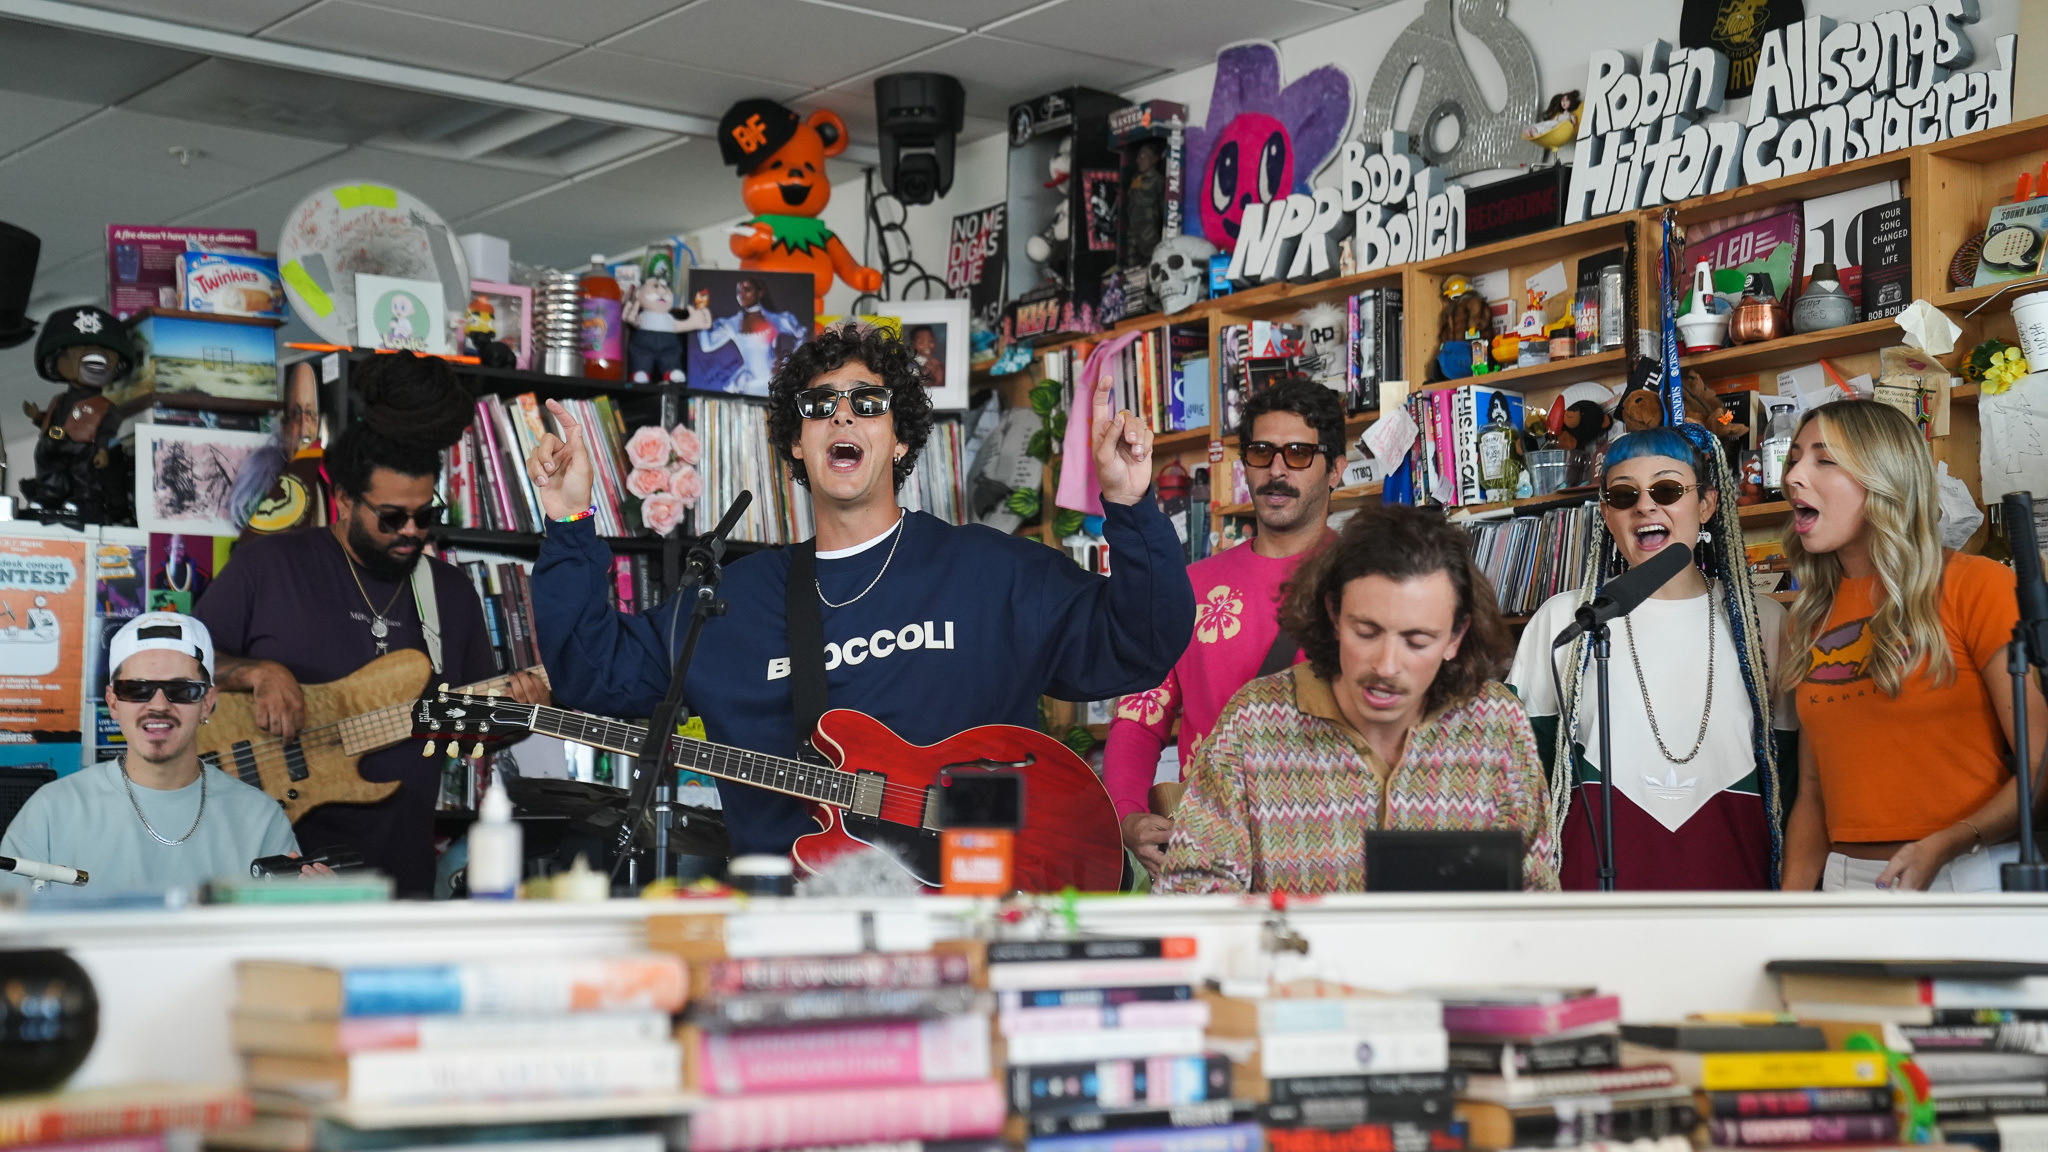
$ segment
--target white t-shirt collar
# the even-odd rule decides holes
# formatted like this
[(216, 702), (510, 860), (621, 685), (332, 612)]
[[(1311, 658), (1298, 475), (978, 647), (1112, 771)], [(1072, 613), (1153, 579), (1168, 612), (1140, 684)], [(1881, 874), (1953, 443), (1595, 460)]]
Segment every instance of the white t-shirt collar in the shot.
[(900, 527), (907, 513), (899, 512), (899, 520), (889, 529), (866, 541), (843, 549), (821, 550), (816, 553), (816, 558), (822, 560), (834, 560), (852, 557), (879, 545)]

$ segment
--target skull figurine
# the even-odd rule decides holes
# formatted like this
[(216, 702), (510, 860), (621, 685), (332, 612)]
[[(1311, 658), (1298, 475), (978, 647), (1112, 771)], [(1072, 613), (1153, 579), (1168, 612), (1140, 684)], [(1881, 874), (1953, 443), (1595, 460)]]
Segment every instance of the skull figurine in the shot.
[(1203, 298), (1208, 275), (1209, 259), (1217, 250), (1213, 244), (1197, 236), (1180, 235), (1166, 238), (1155, 247), (1149, 262), (1149, 286), (1166, 314), (1181, 313)]

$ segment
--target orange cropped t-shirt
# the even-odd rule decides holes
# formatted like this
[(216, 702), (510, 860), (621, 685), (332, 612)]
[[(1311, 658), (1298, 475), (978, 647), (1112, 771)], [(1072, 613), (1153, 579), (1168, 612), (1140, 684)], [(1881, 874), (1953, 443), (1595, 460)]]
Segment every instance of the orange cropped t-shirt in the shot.
[(1882, 590), (1875, 576), (1842, 580), (1827, 625), (1813, 646), (1813, 664), (1798, 689), (1796, 704), (1804, 739), (1812, 743), (1830, 840), (1848, 843), (1916, 840), (1969, 817), (2010, 779), (2007, 740), (1981, 670), (2009, 643), (2018, 618), (2013, 571), (1985, 557), (1955, 554), (1948, 559), (1941, 587), (1940, 616), (1957, 667), (1953, 681), (1937, 688), (1923, 665), (1909, 676), (1896, 699), (1881, 690), (1866, 671), (1872, 640), (1867, 630)]

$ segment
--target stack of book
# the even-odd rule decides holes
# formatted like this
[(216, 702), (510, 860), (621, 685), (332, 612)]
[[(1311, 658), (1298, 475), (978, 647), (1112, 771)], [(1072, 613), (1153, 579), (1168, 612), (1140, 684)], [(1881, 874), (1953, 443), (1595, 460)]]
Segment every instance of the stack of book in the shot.
[[(454, 526), (486, 530), (531, 533), (540, 531), (546, 520), (537, 491), (527, 477), (524, 463), (542, 432), (554, 430), (553, 421), (534, 393), (508, 398), (489, 394), (477, 400), (475, 417), (458, 442), (446, 452), (440, 492)], [(624, 454), (625, 424), (609, 396), (561, 401), (584, 429), (593, 464), (592, 500), (599, 535), (627, 536), (621, 511), (626, 500)]]
[(988, 948), (987, 982), (999, 998), (998, 1028), (1008, 1069), (1010, 1105), (1016, 1111), (1007, 1134), (1032, 1152), (1258, 1152), (1261, 1132), (1248, 1107), (1233, 1105), (1228, 1060), (1207, 1055), (1203, 1029), (1210, 1019), (1210, 1004), (1194, 997), (1196, 947), (1194, 939), (1145, 937), (992, 943)]
[(387, 1128), (413, 1111), (427, 1117), (445, 1106), (493, 1102), (499, 1119), (518, 1105), (610, 1099), (580, 1116), (644, 1114), (648, 1100), (674, 1100), (682, 1081), (682, 1054), (671, 1034), (670, 1016), (682, 1008), (687, 990), (683, 961), (659, 954), (340, 967), (276, 961), (240, 962), (231, 1032), (262, 1115), (280, 1121), (280, 1145), (313, 1143), (319, 1119), (356, 1127)]
[(1678, 1024), (1628, 1026), (1624, 1029), (1623, 1064), (1631, 1069), (1658, 1068), (1674, 1073), (1677, 1083), (1697, 1093), (1713, 1146), (1732, 1148), (1811, 1146), (1850, 1147), (1899, 1144), (1900, 1128), (1892, 1100), (1887, 1062), (1881, 1052), (1824, 1051), (1825, 1036), (1819, 1029), (1802, 1026), (1742, 1026), (1690, 1021)]
[(1616, 1038), (1620, 1013), (1619, 998), (1586, 988), (1499, 988), (1444, 991), (1443, 1019), (1464, 1066), (1491, 1063), (1491, 1071), (1471, 1073), (1457, 1108), (1474, 1149), (1565, 1147), (1601, 1141), (1653, 1140), (1690, 1133), (1698, 1118), (1690, 1089), (1676, 1087), (1673, 1069), (1661, 1066), (1621, 1067)]
[(1836, 1036), (1861, 1030), (1909, 1051), (1928, 1079), (1935, 1118), (1945, 1140), (1975, 1144), (1995, 1152), (2010, 1141), (2048, 1134), (2048, 964), (1952, 961), (1891, 962), (1887, 961), (1773, 961), (1787, 1010)]
[(966, 426), (958, 417), (936, 417), (932, 422), (927, 441), (912, 473), (898, 493), (900, 505), (907, 511), (924, 511), (949, 524), (960, 525), (967, 523), (968, 501), (966, 472), (970, 462), (966, 457)]
[(1237, 1094), (1258, 1102), (1273, 1152), (1455, 1152), (1468, 1146), (1454, 1123), (1453, 1099), (1466, 1077), (1447, 1069), (1447, 1042), (1439, 1000), (1424, 996), (1392, 996), (1340, 985), (1310, 982), (1273, 987), (1228, 985), (1205, 996), (1211, 1004), (1210, 1045), (1231, 1055)]
[(525, 669), (540, 663), (529, 570), (527, 566), (511, 561), (495, 563), (474, 560), (461, 563), (460, 567), (469, 578), (478, 596), (483, 612), (496, 669), (501, 673)]
[(1346, 407), (1348, 415), (1378, 410), (1382, 383), (1403, 379), (1403, 345), (1405, 330), (1401, 287), (1367, 289), (1349, 298), (1347, 305), (1349, 359), (1346, 368)]
[(166, 1152), (167, 1148), (181, 1152), (194, 1146), (193, 1134), (203, 1133), (209, 1142), (220, 1132), (238, 1130), (248, 1123), (252, 1114), (249, 1096), (237, 1085), (138, 1083), (92, 1089), (0, 1097), (0, 1147), (15, 1152)]
[(973, 959), (959, 951), (710, 960), (693, 964), (696, 996), (681, 1038), (687, 1060), (687, 1084), (708, 1098), (690, 1117), (691, 1152), (743, 1152), (894, 1141), (945, 1142), (950, 1152), (1002, 1152), (1003, 1093), (994, 1073), (986, 997), (972, 985)]

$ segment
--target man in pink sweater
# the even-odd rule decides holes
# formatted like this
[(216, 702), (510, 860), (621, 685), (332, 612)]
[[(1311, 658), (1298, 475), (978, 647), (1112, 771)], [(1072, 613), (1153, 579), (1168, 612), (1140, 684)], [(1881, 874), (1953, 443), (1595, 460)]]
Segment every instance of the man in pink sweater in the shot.
[(1277, 617), (1283, 588), (1303, 558), (1334, 536), (1326, 524), (1330, 493), (1340, 484), (1345, 448), (1344, 413), (1337, 392), (1305, 378), (1289, 377), (1249, 398), (1237, 433), (1258, 529), (1254, 539), (1187, 568), (1197, 603), (1197, 627), (1187, 650), (1158, 689), (1122, 698), (1110, 729), (1104, 760), (1105, 781), (1121, 821), (1124, 843), (1151, 873), (1159, 874), (1173, 821), (1150, 810), (1148, 798), (1161, 758), (1178, 722), (1178, 764), (1190, 765), (1195, 747), (1209, 734), (1227, 700), (1250, 679), (1294, 664), (1300, 657), (1298, 643), (1282, 637)]

